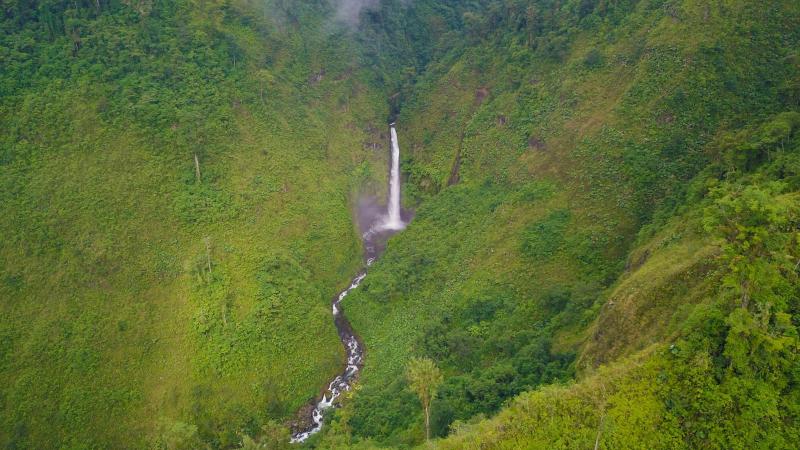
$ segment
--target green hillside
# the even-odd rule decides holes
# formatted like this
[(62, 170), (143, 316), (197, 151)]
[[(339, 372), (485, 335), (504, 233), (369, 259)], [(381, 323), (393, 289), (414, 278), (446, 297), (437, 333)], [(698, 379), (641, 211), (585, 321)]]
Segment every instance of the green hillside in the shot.
[(142, 448), (168, 444), (187, 432), (215, 447), (231, 447), (241, 441), (240, 432), (256, 434), (264, 423), (289, 419), (338, 369), (343, 352), (330, 319), (329, 299), (360, 264), (360, 246), (351, 217), (351, 196), (363, 184), (384, 179), (384, 155), (363, 145), (379, 140), (387, 112), (382, 95), (374, 95), (348, 41), (318, 31), (326, 22), (322, 7), (291, 8), (292, 17), (251, 4), (223, 2), (114, 3), (84, 4), (52, 2), (33, 7), (24, 3), (4, 5), (0, 167), (0, 294), (3, 319), (0, 323), (0, 443), (11, 448)]
[[(768, 8), (748, 2), (606, 2), (583, 9), (554, 3), (508, 1), (464, 16), (464, 40), (443, 51), (417, 79), (399, 111), (408, 204), (419, 206), (413, 224), (394, 240), (353, 299), (348, 314), (369, 349), (362, 385), (343, 419), (352, 444), (368, 439), (379, 445), (412, 446), (424, 438), (422, 410), (408, 387), (404, 369), (411, 356), (429, 356), (444, 370), (445, 379), (432, 406), (432, 431), (437, 437), (458, 431), (439, 445), (445, 448), (593, 448), (599, 432), (599, 448), (792, 448), (798, 432), (797, 350), (798, 172), (798, 96), (798, 7), (791, 2), (771, 2)], [(551, 387), (521, 397), (495, 419), (481, 423), (521, 392), (556, 383)]]
[[(326, 448), (560, 449), (793, 448), (800, 439), (800, 9), (795, 1), (600, 0), (358, 1), (146, 0), (79, 2), (16, 0), (2, 4), (0, 49), (0, 444), (8, 448)], [(346, 314), (367, 349), (359, 384), (306, 444), (288, 445), (288, 426), (341, 368), (344, 354), (331, 318), (330, 301), (363, 264), (355, 211), (360, 196), (386, 194), (387, 120), (396, 120), (402, 152), (403, 204), (415, 215), (346, 300)], [(418, 356), (431, 359), (444, 376), (431, 403), (431, 441), (426, 443), (423, 408), (410, 386), (407, 366)]]

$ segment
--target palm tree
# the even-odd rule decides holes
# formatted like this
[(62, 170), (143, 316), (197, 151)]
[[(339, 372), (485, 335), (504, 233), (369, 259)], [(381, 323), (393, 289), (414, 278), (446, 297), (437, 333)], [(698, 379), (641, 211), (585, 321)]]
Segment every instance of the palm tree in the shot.
[(428, 358), (413, 358), (408, 362), (406, 374), (410, 384), (411, 390), (417, 394), (422, 404), (425, 415), (426, 440), (430, 440), (430, 405), (431, 401), (443, 379), (442, 375), (440, 371), (432, 360)]

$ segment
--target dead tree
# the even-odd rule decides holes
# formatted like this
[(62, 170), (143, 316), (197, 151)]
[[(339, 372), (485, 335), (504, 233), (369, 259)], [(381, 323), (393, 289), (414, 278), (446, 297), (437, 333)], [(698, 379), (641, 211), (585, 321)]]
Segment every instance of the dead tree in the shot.
[(194, 157), (195, 166), (196, 178), (196, 182), (200, 184), (201, 179), (201, 175), (199, 161), (197, 154), (195, 152)]

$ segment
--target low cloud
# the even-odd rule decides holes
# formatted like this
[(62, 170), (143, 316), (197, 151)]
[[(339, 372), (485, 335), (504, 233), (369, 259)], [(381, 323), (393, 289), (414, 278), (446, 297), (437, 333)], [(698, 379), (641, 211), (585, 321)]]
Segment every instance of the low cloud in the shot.
[(361, 12), (366, 9), (374, 9), (378, 7), (380, 0), (333, 0), (336, 8), (336, 19), (350, 26), (358, 26)]

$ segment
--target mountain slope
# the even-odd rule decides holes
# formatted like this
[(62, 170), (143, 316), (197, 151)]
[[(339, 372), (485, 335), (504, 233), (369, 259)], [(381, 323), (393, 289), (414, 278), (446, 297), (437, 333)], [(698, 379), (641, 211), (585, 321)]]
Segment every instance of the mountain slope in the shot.
[[(800, 433), (798, 354), (800, 230), (800, 6), (789, 0), (767, 2), (671, 0), (589, 1), (286, 1), (68, 2), (4, 2), (0, 43), (0, 314), (0, 444), (10, 448), (280, 448), (289, 446), (286, 425), (341, 367), (343, 353), (330, 316), (330, 299), (359, 268), (361, 251), (353, 210), (360, 195), (382, 195), (386, 187), (385, 120), (397, 120), (403, 159), (404, 204), (415, 211), (413, 223), (393, 238), (362, 284), (345, 300), (347, 316), (367, 347), (362, 379), (306, 448), (792, 448)], [(423, 412), (406, 379), (405, 368), (412, 357), (430, 357), (445, 375), (432, 404), (432, 442), (424, 444)]]
[(141, 448), (203, 441), (215, 447), (232, 447), (241, 441), (240, 433), (257, 434), (264, 423), (289, 419), (338, 370), (343, 352), (330, 317), (329, 298), (360, 264), (360, 246), (351, 216), (351, 196), (361, 184), (382, 180), (385, 155), (364, 145), (381, 139), (377, 131), (387, 114), (383, 96), (374, 94), (348, 43), (324, 31), (331, 10), (311, 4), (289, 10), (232, 2), (105, 3), (44, 2), (31, 6), (23, 2), (4, 5), (0, 167), (0, 294), (3, 319), (0, 323), (0, 443), (11, 448)]
[[(748, 2), (605, 2), (583, 8), (536, 1), (527, 11), (523, 2), (495, 2), (464, 17), (463, 39), (429, 65), (402, 103), (398, 122), (406, 175), (406, 201), (419, 205), (413, 224), (395, 239), (348, 305), (348, 315), (369, 349), (361, 387), (343, 418), (351, 441), (403, 447), (419, 443), (424, 434), (420, 405), (408, 389), (403, 369), (412, 356), (429, 356), (444, 370), (445, 380), (432, 407), (433, 433), (444, 437), (452, 426), (493, 414), (517, 394), (554, 382), (578, 381), (575, 386), (527, 394), (497, 419), (465, 428), (441, 444), (447, 448), (581, 448), (593, 446), (600, 418), (616, 431), (604, 431), (601, 448), (650, 448), (642, 441), (665, 446), (749, 448), (759, 445), (788, 449), (797, 430), (794, 408), (796, 321), (796, 263), (797, 188), (796, 181), (796, 124), (784, 111), (797, 109), (797, 25), (800, 11), (790, 2), (771, 2), (768, 8)], [(772, 250), (749, 256), (747, 248), (730, 249), (714, 220), (782, 235)], [(734, 213), (760, 191), (759, 202), (786, 202), (778, 224), (754, 214), (754, 224), (740, 224)], [(777, 340), (761, 362), (735, 358), (735, 333)], [(735, 309), (742, 283), (760, 286), (759, 300)], [(678, 338), (692, 342), (677, 360), (663, 355)], [(719, 395), (721, 404), (694, 402), (692, 395)], [(536, 431), (536, 422), (554, 416), (553, 428)], [(645, 390), (653, 378), (667, 377), (666, 385)], [(765, 267), (752, 269), (737, 264), (753, 258)], [(733, 281), (739, 272), (752, 270), (750, 282)], [(701, 371), (691, 372), (695, 360), (709, 362)], [(592, 375), (599, 364), (610, 364), (602, 376)], [(572, 421), (585, 426), (585, 434), (567, 427)], [(608, 375), (607, 394), (595, 392)], [(615, 402), (605, 413), (599, 402)], [(782, 380), (768, 389), (770, 377)], [(725, 211), (718, 217), (705, 209)], [(640, 430), (653, 433), (643, 441)]]

